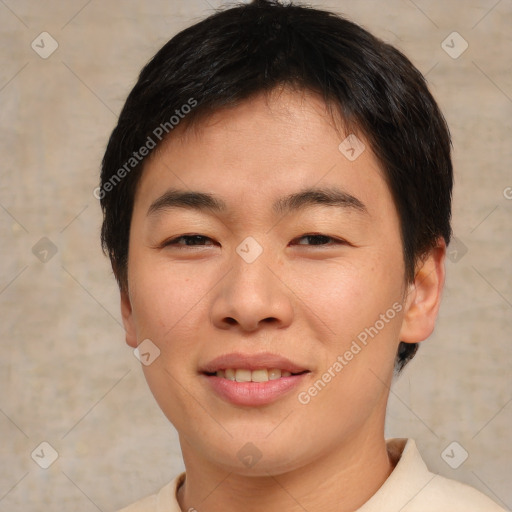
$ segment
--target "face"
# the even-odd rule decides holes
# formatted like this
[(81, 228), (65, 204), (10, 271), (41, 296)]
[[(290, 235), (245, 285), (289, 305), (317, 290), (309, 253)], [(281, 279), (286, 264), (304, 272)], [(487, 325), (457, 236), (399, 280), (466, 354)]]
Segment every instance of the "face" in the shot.
[[(326, 455), (382, 435), (385, 408), (398, 342), (408, 335), (403, 324), (411, 302), (404, 303), (404, 267), (398, 215), (381, 168), (364, 137), (358, 136), (366, 149), (354, 160), (349, 144), (338, 149), (346, 135), (335, 129), (322, 101), (312, 94), (283, 90), (268, 97), (258, 96), (234, 108), (219, 112), (196, 127), (175, 132), (146, 165), (136, 192), (129, 245), (128, 292), (122, 295), (122, 308), (128, 343), (134, 347), (145, 339), (152, 363), (143, 366), (146, 379), (161, 409), (178, 430), (185, 460), (197, 460), (243, 474), (277, 474), (302, 467)], [(247, 456), (262, 457), (253, 467)]]

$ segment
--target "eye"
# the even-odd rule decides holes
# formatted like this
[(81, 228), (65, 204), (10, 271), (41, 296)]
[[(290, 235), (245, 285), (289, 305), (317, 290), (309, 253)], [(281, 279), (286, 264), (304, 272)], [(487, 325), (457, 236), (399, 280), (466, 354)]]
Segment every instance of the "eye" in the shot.
[(201, 235), (197, 234), (192, 234), (190, 235), (182, 235), (173, 239), (168, 240), (162, 243), (161, 247), (172, 246), (182, 247), (191, 246), (200, 246), (211, 245), (206, 243), (207, 241), (214, 242), (211, 238)]
[(295, 245), (325, 245), (342, 244), (346, 244), (347, 242), (343, 240), (334, 238), (326, 235), (320, 234), (306, 234), (294, 240), (303, 240), (307, 239), (309, 243), (305, 243), (299, 242)]

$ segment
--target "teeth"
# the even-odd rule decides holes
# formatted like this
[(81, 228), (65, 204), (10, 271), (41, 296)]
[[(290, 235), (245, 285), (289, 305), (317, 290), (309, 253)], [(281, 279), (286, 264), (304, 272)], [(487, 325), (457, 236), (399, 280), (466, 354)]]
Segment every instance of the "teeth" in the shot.
[(260, 370), (256, 370), (251, 372), (251, 380), (254, 382), (265, 382), (269, 380), (268, 372), (265, 368)]
[(251, 370), (243, 369), (238, 369), (235, 371), (236, 381), (239, 382), (251, 382), (251, 374), (252, 374)]
[(268, 371), (268, 376), (269, 380), (274, 380), (280, 378), (282, 375), (282, 373), (280, 369), (272, 369)]
[(216, 376), (222, 378), (233, 381), (242, 382), (265, 382), (278, 379), (282, 377), (288, 377), (292, 375), (291, 372), (273, 368), (274, 369), (260, 369), (251, 371), (247, 369), (233, 369), (219, 370), (216, 372)]

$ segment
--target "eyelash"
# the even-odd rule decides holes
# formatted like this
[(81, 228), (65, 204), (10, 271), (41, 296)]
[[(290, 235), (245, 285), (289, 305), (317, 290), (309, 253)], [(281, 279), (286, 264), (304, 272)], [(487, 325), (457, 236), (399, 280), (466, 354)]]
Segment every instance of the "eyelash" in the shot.
[[(203, 244), (191, 245), (187, 243), (183, 244), (176, 243), (182, 239), (185, 240), (190, 240), (194, 239), (197, 241), (198, 238), (205, 240), (213, 240), (210, 238), (202, 235), (196, 234), (192, 234), (188, 235), (182, 235), (173, 239), (164, 242), (161, 246), (162, 247), (172, 246), (177, 247), (197, 247), (206, 246)], [(351, 245), (344, 240), (335, 238), (330, 236), (317, 233), (307, 233), (295, 239), (296, 240), (300, 240), (304, 238), (314, 238), (319, 239), (319, 238), (331, 240), (334, 244)], [(332, 245), (333, 244), (296, 244), (299, 245), (324, 246)]]

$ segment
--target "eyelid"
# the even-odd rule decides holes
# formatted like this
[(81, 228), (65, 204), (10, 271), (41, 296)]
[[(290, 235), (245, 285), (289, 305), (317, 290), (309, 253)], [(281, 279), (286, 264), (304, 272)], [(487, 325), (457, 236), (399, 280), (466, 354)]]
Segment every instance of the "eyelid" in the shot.
[[(342, 238), (329, 235), (323, 233), (309, 232), (310, 233), (305, 233), (293, 239), (289, 244), (310, 247), (322, 247), (336, 245), (345, 245), (352, 246), (354, 245)], [(181, 239), (199, 237), (203, 239), (207, 242), (212, 242), (215, 244), (219, 244), (210, 237), (197, 233), (186, 233), (172, 237), (163, 241), (158, 247), (163, 248), (171, 246), (183, 248), (190, 247), (203, 247), (212, 245), (210, 243), (195, 245), (180, 244), (176, 243)], [(293, 243), (307, 237), (321, 237), (329, 239), (329, 242), (324, 244), (307, 244)]]
[(211, 237), (197, 233), (187, 233), (176, 236), (174, 236), (165, 240), (157, 246), (160, 248), (164, 248), (171, 245), (177, 247), (203, 247), (206, 245), (192, 245), (190, 246), (186, 244), (180, 244), (176, 243), (178, 240), (186, 238), (200, 237), (208, 241), (216, 243)]
[(322, 233), (306, 233), (296, 238), (291, 242), (307, 237), (323, 237), (331, 240), (330, 242), (325, 244), (293, 244), (295, 245), (299, 245), (317, 247), (328, 246), (336, 244), (339, 245), (347, 245), (352, 246), (352, 244), (346, 240), (342, 238), (329, 235)]

